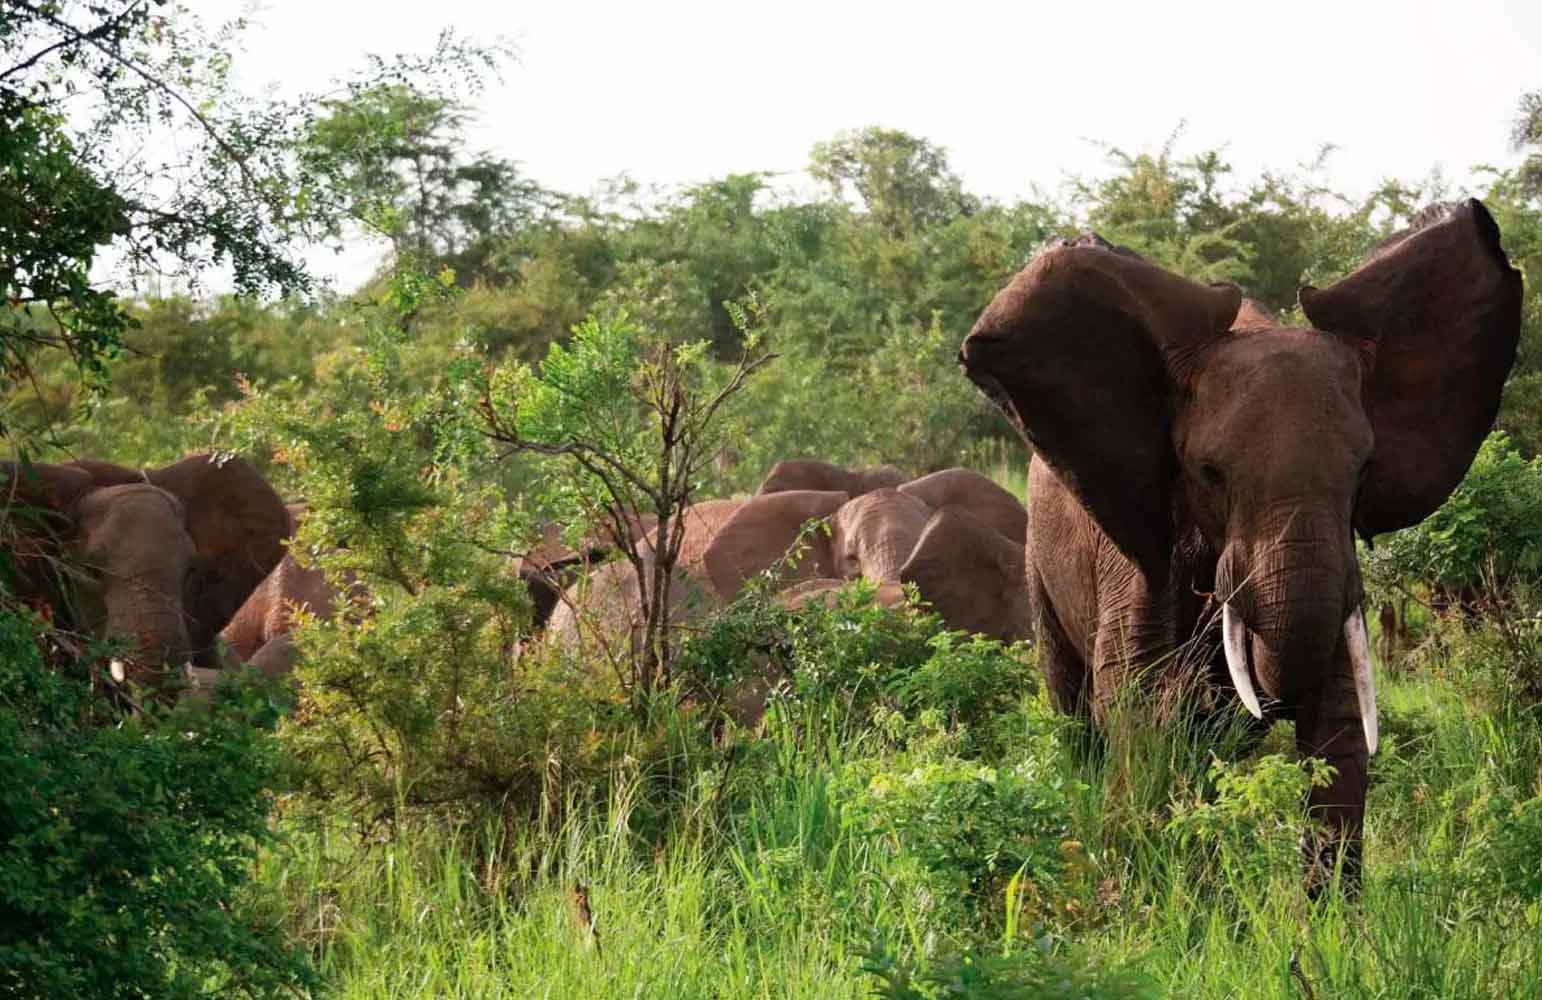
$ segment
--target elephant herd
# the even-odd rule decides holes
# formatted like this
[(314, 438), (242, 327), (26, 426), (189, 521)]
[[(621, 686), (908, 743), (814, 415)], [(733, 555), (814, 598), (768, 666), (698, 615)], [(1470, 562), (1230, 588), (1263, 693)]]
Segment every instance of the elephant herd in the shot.
[[(1333, 286), (1301, 289), (1300, 308), (1310, 327), (1288, 327), (1232, 285), (1197, 285), (1091, 233), (1046, 245), (985, 309), (958, 353), (962, 371), (995, 403), (1031, 450), (1027, 507), (988, 478), (960, 468), (912, 478), (890, 466), (851, 471), (816, 461), (781, 461), (748, 499), (704, 501), (687, 510), (672, 592), (675, 621), (690, 622), (736, 596), (750, 579), (767, 579), (782, 603), (796, 606), (860, 576), (892, 603), (910, 583), (949, 625), (1012, 641), (1032, 635), (1054, 704), (1101, 725), (1117, 690), (1193, 675), (1261, 720), (1292, 719), (1300, 751), (1334, 765), (1332, 782), (1311, 791), (1310, 806), (1329, 836), (1308, 842), (1310, 863), (1330, 862), (1344, 845), (1346, 870), (1357, 867), (1370, 755), (1378, 744), (1377, 707), (1355, 540), (1420, 522), (1456, 488), (1493, 423), (1518, 344), (1522, 287), (1484, 205), (1470, 201), (1429, 206)], [(161, 469), (133, 469), (91, 461), (8, 470), (14, 509), (30, 510), (32, 524), (13, 518), (6, 546), (19, 591), (91, 632), (130, 639), (141, 655), (114, 672), (145, 673), (147, 664), (187, 662), (195, 672), (219, 668), (218, 634), (238, 656), (276, 674), (288, 670), (289, 609), (297, 602), (328, 615), (335, 600), (324, 579), (284, 554), (295, 514), (241, 458), (197, 455)], [(603, 533), (570, 550), (552, 533), (517, 565), (549, 642), (606, 649), (637, 641), (640, 594), (632, 565), (604, 559), (617, 543)], [(642, 520), (629, 526), (650, 559), (655, 526)]]
[[(289, 635), (296, 606), (324, 618), (334, 613), (337, 596), (323, 574), (285, 551), (305, 507), (285, 504), (254, 467), (236, 455), (194, 455), (160, 469), (133, 469), (97, 461), (6, 467), (12, 500), (34, 523), (21, 522), (13, 547), (20, 591), (79, 631), (125, 641), (131, 652), (111, 663), (113, 677), (164, 686), (167, 663), (196, 685), (210, 686), (233, 657), (273, 677), (288, 674), (294, 657)], [(950, 469), (912, 480), (892, 466), (852, 471), (814, 460), (778, 462), (755, 496), (740, 500), (706, 500), (687, 509), (676, 571), (676, 620), (685, 625), (735, 596), (749, 578), (777, 570), (783, 604), (800, 604), (860, 576), (881, 585), (880, 600), (898, 601), (901, 583), (913, 583), (949, 624), (1005, 639), (1025, 637), (1027, 608), (1017, 597), (1028, 518), (1021, 503), (987, 477), (965, 469)], [(642, 605), (631, 563), (608, 559), (619, 546), (603, 531), (575, 550), (561, 544), (556, 525), (549, 525), (542, 542), (512, 565), (531, 593), (535, 623), (553, 642), (568, 648), (607, 649), (634, 640)], [(651, 558), (657, 541), (651, 520), (633, 523), (643, 558)], [(802, 559), (786, 558), (801, 538), (806, 540)], [(809, 521), (823, 522), (824, 530), (805, 530)]]
[[(1027, 638), (1027, 609), (1021, 586), (1027, 515), (1022, 503), (988, 477), (957, 467), (911, 480), (892, 465), (855, 471), (816, 461), (777, 462), (755, 495), (743, 500), (710, 500), (687, 509), (671, 593), (671, 620), (687, 625), (737, 596), (748, 580), (770, 573), (780, 602), (796, 606), (860, 577), (879, 585), (879, 600), (895, 602), (908, 582), (949, 626), (1007, 640)], [(546, 629), (556, 643), (608, 652), (617, 641), (640, 642), (642, 602), (636, 575), (629, 563), (615, 561), (565, 588)], [(657, 544), (650, 528), (642, 547), (649, 554)]]

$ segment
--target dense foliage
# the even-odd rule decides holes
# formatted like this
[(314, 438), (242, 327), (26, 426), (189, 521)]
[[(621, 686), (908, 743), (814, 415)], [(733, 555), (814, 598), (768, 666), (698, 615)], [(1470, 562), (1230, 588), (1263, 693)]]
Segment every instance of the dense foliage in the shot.
[[(1323, 769), (1288, 758), (1289, 733), (1250, 734), (1240, 714), (1194, 721), (1125, 693), (1098, 739), (1050, 711), (1027, 648), (948, 633), (923, 607), (879, 608), (866, 584), (791, 612), (758, 587), (678, 633), (662, 606), (649, 612), (643, 654), (621, 668), (538, 643), (512, 562), (550, 518), (578, 536), (649, 513), (669, 523), (689, 501), (750, 489), (777, 458), (898, 463), (914, 474), (965, 463), (1021, 485), (1022, 449), (954, 367), (956, 346), (981, 307), (1043, 241), (1088, 227), (1198, 281), (1233, 280), (1290, 320), (1300, 284), (1332, 282), (1443, 187), (1390, 180), (1363, 198), (1332, 190), (1330, 150), (1299, 170), (1237, 179), (1219, 150), (1109, 150), (1108, 169), (1012, 204), (976, 195), (926, 138), (879, 127), (842, 132), (810, 150), (807, 192), (754, 172), (660, 192), (622, 182), (591, 198), (540, 189), (508, 159), (467, 149), (468, 91), (508, 53), (445, 39), (423, 60), (377, 60), (329, 94), (258, 103), (228, 87), (233, 41), (157, 0), (74, 5), (15, 0), (0, 11), (0, 260), (0, 428), (14, 453), (160, 462), (211, 444), (247, 453), (307, 511), (293, 552), (324, 571), (341, 598), (334, 618), (298, 617), (298, 708), (261, 688), (227, 687), (214, 711), (126, 715), (93, 694), (90, 648), (3, 595), (0, 638), (0, 996), (431, 995), (1030, 997), (1528, 995), (1542, 975), (1542, 719), (1542, 209), (1537, 95), (1523, 98), (1512, 134), (1524, 164), (1485, 175), (1482, 191), (1527, 282), (1520, 356), (1494, 433), (1456, 494), (1427, 522), (1382, 540), (1363, 563), (1375, 593), (1424, 608), (1407, 672), (1386, 677), (1363, 896), (1307, 898), (1297, 865), (1303, 794)], [(383, 237), (388, 253), (361, 289), (310, 298), (298, 241)], [(141, 277), (161, 269), (193, 281), (221, 266), (239, 291), (278, 290), (285, 298), (130, 297), (92, 275), (107, 252)], [(756, 682), (771, 688), (763, 725), (738, 726), (730, 703)], [(657, 589), (669, 567), (622, 553)], [(115, 152), (177, 147), (189, 170), (156, 158)], [(90, 116), (65, 113), (76, 94), (94, 97)], [(164, 133), (183, 145), (122, 142)]]
[(282, 758), (272, 732), (278, 716), (274, 702), (257, 690), (215, 712), (156, 715), (105, 725), (115, 712), (84, 683), (85, 663), (45, 661), (39, 642), (40, 622), (30, 615), (0, 611), (0, 845), (0, 996), (23, 998), (74, 996), (217, 997), (280, 997), (316, 981), (303, 956), (292, 949), (280, 920), (255, 900), (249, 886), (256, 849), (274, 839), (268, 818), (282, 774)]

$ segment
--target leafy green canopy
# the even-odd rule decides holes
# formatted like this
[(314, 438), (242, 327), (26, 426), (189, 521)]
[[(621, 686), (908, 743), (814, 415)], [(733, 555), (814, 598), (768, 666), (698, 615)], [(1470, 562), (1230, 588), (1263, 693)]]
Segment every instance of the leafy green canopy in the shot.
[[(13, 399), (32, 387), (35, 365), (56, 351), (68, 356), (77, 377), (101, 385), (105, 361), (117, 355), (135, 317), (95, 267), (108, 248), (126, 277), (170, 276), (196, 286), (212, 268), (224, 268), (242, 294), (309, 292), (314, 282), (298, 252), (302, 245), (341, 233), (349, 202), (346, 172), (335, 155), (298, 155), (323, 103), (319, 95), (258, 100), (231, 87), (230, 73), (241, 20), (208, 32), (191, 12), (162, 0), (116, 0), (86, 5), (39, 0), (11, 0), (0, 12), (0, 295), (0, 390)], [(426, 58), (371, 59), (359, 78), (336, 85), (341, 96), (375, 92), (388, 78), (442, 103), (478, 83), (507, 53), (463, 43), (447, 33)], [(0, 432), (21, 448), (39, 428), (9, 407), (0, 414)]]

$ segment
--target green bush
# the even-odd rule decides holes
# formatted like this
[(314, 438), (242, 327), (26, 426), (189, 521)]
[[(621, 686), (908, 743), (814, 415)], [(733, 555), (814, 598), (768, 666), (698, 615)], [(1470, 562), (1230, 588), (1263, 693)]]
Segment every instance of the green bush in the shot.
[(45, 663), (37, 639), (41, 624), (10, 611), (0, 612), (0, 853), (0, 996), (23, 998), (132, 996), (150, 998), (279, 997), (315, 982), (305, 957), (290, 949), (278, 926), (255, 910), (247, 885), (258, 849), (273, 839), (267, 820), (283, 763), (272, 732), (277, 712), (259, 689), (209, 712), (188, 710), (94, 724), (105, 709), (90, 696), (82, 668), (57, 669)]
[(1258, 886), (1281, 871), (1288, 871), (1299, 863), (1299, 841), (1304, 818), (1303, 804), (1310, 787), (1327, 785), (1329, 778), (1327, 766), (1315, 758), (1302, 763), (1274, 753), (1244, 765), (1215, 760), (1210, 771), (1217, 791), (1213, 799), (1172, 803), (1172, 814), (1165, 831), (1171, 843), (1197, 861), (1186, 873), (1190, 879), (1234, 887)]
[(1503, 431), (1494, 431), (1483, 443), (1466, 476), (1441, 507), (1419, 524), (1392, 534), (1379, 542), (1366, 561), (1367, 577), (1383, 586), (1426, 584), (1444, 594), (1457, 596), (1471, 603), (1493, 603), (1515, 582), (1535, 581), (1542, 570), (1542, 458), (1524, 459)]
[(933, 876), (945, 898), (958, 898), (959, 893), (988, 894), (1017, 872), (1037, 881), (1055, 881), (1064, 863), (1060, 846), (1069, 836), (1069, 802), (1065, 778), (1033, 756), (1012, 767), (994, 767), (948, 755), (855, 764), (843, 777), (847, 815), (866, 835), (881, 839), (918, 862)]
[(780, 608), (764, 585), (752, 586), (731, 604), (713, 615), (682, 649), (679, 678), (687, 690), (712, 702), (737, 683), (771, 674), (784, 679), (776, 694), (784, 715), (796, 725), (815, 722), (836, 727), (829, 735), (853, 739), (873, 727), (900, 742), (940, 727), (957, 737), (971, 755), (1000, 744), (1020, 722), (1011, 711), (1037, 687), (1027, 644), (1011, 645), (946, 629), (939, 617), (916, 606), (914, 593), (903, 607), (887, 608), (873, 602), (877, 585), (858, 579), (835, 592), (830, 605), (816, 600), (795, 611)]

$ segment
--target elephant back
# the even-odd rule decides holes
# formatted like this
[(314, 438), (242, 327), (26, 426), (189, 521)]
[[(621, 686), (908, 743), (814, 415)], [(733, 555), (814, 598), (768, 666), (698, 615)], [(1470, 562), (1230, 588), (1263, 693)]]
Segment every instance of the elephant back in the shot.
[(878, 489), (898, 487), (909, 478), (903, 471), (892, 465), (882, 465), (856, 469), (850, 469), (827, 462), (816, 460), (799, 459), (777, 461), (757, 490), (757, 495), (791, 491), (843, 492), (851, 496), (858, 496)]

